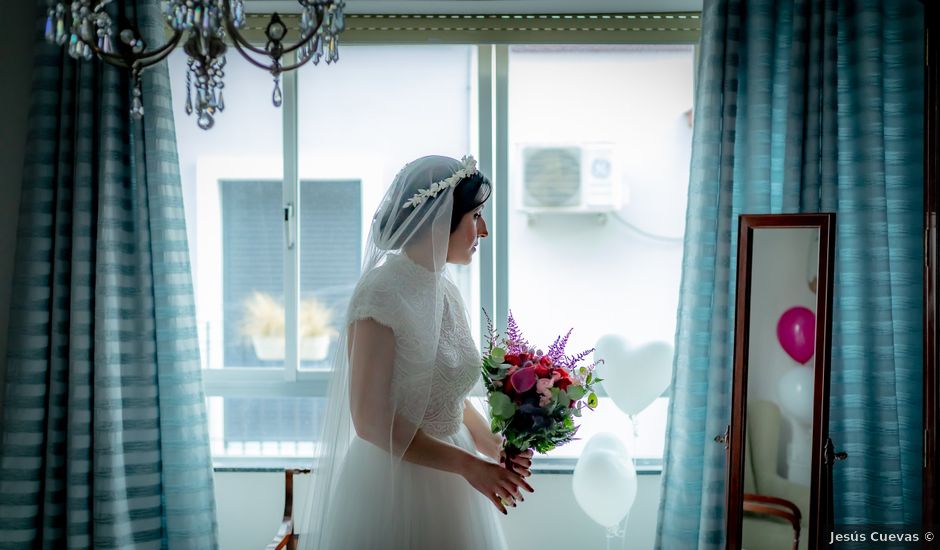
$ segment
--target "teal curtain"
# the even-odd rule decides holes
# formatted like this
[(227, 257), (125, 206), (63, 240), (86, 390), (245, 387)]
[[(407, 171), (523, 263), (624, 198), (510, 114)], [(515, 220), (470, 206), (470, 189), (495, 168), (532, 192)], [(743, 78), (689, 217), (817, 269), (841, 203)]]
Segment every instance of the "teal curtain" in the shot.
[[(143, 80), (144, 119), (130, 118), (131, 90), (128, 74), (93, 61), (74, 62), (59, 48), (43, 43), (37, 47), (16, 254), (0, 457), (0, 548), (215, 548), (217, 536), (213, 484), (191, 278), (168, 75), (165, 63), (145, 71)], [(136, 21), (151, 47), (165, 42), (157, 0), (114, 3), (130, 21)]]
[(658, 548), (719, 547), (724, 541), (725, 449), (712, 440), (729, 424), (736, 264), (737, 218), (741, 213), (837, 212), (837, 222), (831, 384), (830, 431), (837, 448), (850, 456), (835, 468), (835, 522), (840, 525), (870, 523), (913, 524), (919, 521), (921, 504), (922, 320), (923, 112), (923, 6), (915, 0), (706, 0), (704, 4), (683, 270), (676, 339), (673, 392), (668, 424), (657, 538)]

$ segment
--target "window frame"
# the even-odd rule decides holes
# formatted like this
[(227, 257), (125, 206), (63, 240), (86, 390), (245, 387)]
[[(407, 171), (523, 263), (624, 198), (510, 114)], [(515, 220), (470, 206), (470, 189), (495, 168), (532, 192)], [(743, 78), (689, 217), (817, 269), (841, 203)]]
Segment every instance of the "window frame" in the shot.
[[(693, 46), (693, 90), (698, 84), (700, 12), (664, 13), (541, 15), (347, 15), (347, 29), (341, 38), (343, 44), (391, 45), (412, 44), (459, 44), (477, 47), (477, 117), (476, 150), (480, 169), (498, 181), (508, 181), (510, 151), (508, 139), (509, 46), (527, 44), (681, 44)], [(300, 369), (299, 312), (300, 284), (300, 186), (298, 76), (295, 70), (282, 74), (282, 204), (285, 216), (284, 266), (285, 360), (281, 368), (206, 368), (202, 370), (205, 397), (325, 397), (330, 372), (324, 369)], [(498, 330), (503, 331), (509, 310), (509, 234), (509, 191), (507, 186), (495, 186), (490, 208), (484, 209), (484, 217), (494, 238), (482, 240), (478, 255), (480, 306), (493, 314)], [(212, 456), (217, 467), (226, 468), (260, 464), (271, 465), (297, 462), (293, 457), (260, 458)], [(533, 469), (547, 473), (571, 473), (576, 458), (540, 458)], [(269, 13), (249, 14), (244, 31), (249, 39), (262, 43)], [(657, 473), (659, 464), (638, 464), (638, 473)], [(281, 15), (289, 26), (299, 24), (298, 14)], [(486, 334), (486, 320), (480, 319), (480, 334)], [(294, 63), (293, 51), (284, 62)]]

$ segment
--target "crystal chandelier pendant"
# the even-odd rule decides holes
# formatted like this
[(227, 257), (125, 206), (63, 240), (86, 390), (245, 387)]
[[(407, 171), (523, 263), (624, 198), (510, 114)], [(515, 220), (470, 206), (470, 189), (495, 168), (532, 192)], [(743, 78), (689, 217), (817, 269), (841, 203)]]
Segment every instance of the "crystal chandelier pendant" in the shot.
[(144, 108), (142, 100), (142, 95), (141, 78), (139, 69), (135, 69), (133, 76), (133, 86), (131, 108), (130, 114), (134, 118), (140, 120), (144, 114)]
[(280, 86), (280, 80), (279, 76), (274, 78), (275, 85), (272, 96), (272, 102), (275, 107), (281, 107), (283, 98)]
[(55, 31), (56, 25), (54, 21), (54, 8), (49, 8), (47, 18), (45, 24), (44, 36), (47, 42), (53, 43), (55, 40)]
[(187, 73), (186, 78), (186, 94), (185, 111), (187, 115), (191, 115), (193, 111), (191, 89), (191, 62), (190, 65), (190, 69)]
[(214, 125), (214, 119), (208, 111), (201, 111), (197, 119), (197, 125), (203, 130), (207, 130), (211, 129)]
[[(238, 53), (275, 77), (271, 101), (277, 108), (283, 104), (284, 93), (280, 85), (280, 75), (312, 61), (317, 65), (323, 57), (330, 64), (338, 60), (338, 34), (345, 30), (344, 0), (297, 0), (300, 5), (300, 31), (291, 31), (277, 13), (272, 14), (265, 31), (269, 43), (263, 48), (249, 41), (240, 31), (248, 23), (244, 0), (159, 0), (164, 23), (173, 31), (168, 41), (155, 48), (150, 48), (137, 28), (127, 25), (127, 20), (122, 18), (120, 28), (115, 23), (121, 10), (116, 0), (48, 0), (49, 8), (42, 15), (42, 32), (46, 41), (64, 48), (76, 60), (98, 57), (101, 61), (131, 72), (130, 112), (134, 118), (143, 117), (144, 109), (141, 76), (144, 70), (164, 60), (175, 48), (182, 46), (188, 57), (185, 110), (188, 115), (195, 114), (198, 127), (208, 129), (214, 126), (214, 116), (226, 109), (223, 94), (226, 41), (236, 45)], [(292, 51), (297, 51), (297, 58), (286, 57)], [(284, 43), (289, 36), (294, 43)]]

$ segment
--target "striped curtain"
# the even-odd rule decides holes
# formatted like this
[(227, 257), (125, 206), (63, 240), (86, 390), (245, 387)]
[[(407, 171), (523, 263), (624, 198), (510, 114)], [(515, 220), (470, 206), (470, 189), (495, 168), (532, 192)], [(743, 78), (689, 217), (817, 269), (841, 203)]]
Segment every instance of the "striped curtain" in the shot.
[[(92, 61), (73, 62), (60, 48), (41, 43), (37, 49), (16, 253), (0, 458), (0, 548), (215, 548), (217, 536), (213, 484), (195, 319), (195, 311), (167, 71), (165, 63), (143, 72), (144, 120), (130, 118), (130, 81), (125, 73)], [(136, 21), (151, 47), (165, 42), (157, 0), (138, 0), (116, 3), (130, 21)]]
[(916, 0), (706, 0), (704, 6), (690, 185), (674, 371), (657, 534), (657, 548), (712, 548), (724, 545), (725, 449), (712, 440), (729, 424), (738, 214), (836, 211), (837, 224), (831, 381), (830, 432), (838, 450), (848, 451), (849, 459), (834, 468), (835, 522), (842, 525), (869, 523), (912, 524), (919, 520), (921, 502), (922, 264), (923, 166), (923, 6)]

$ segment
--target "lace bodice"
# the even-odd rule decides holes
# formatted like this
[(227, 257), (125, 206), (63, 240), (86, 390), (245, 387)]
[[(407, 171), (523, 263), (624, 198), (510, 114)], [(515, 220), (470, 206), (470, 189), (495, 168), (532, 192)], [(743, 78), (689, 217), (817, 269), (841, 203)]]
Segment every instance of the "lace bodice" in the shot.
[[(447, 278), (421, 267), (402, 254), (390, 254), (385, 264), (365, 275), (353, 294), (348, 313), (348, 322), (370, 318), (392, 329), (395, 336), (396, 355), (392, 380), (392, 392), (397, 411), (418, 424), (427, 434), (446, 437), (457, 432), (463, 419), (463, 401), (480, 378), (480, 356), (473, 342), (462, 299), (456, 286)], [(415, 312), (434, 311), (436, 306), (440, 312), (439, 340), (432, 368), (428, 368), (430, 357), (426, 355), (435, 340), (430, 332), (435, 321), (417, 316)], [(441, 305), (430, 304), (432, 300)]]

